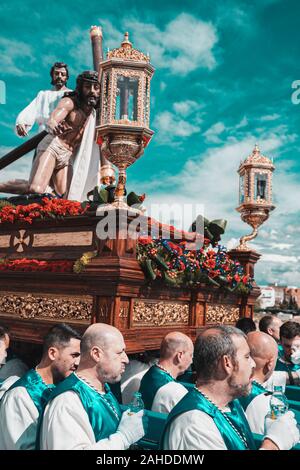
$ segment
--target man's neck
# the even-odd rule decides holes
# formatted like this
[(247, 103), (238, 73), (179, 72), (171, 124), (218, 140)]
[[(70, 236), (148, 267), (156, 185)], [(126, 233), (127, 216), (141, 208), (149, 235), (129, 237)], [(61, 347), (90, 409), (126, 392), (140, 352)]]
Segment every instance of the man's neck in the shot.
[(222, 409), (225, 409), (230, 401), (232, 401), (232, 397), (229, 392), (227, 383), (219, 381), (212, 382), (206, 383), (202, 383), (197, 381), (196, 385), (197, 389), (201, 392), (218, 407)]
[(266, 378), (262, 371), (260, 370), (258, 370), (254, 372), (253, 379), (255, 381), (262, 385), (266, 380)]
[(54, 85), (53, 87), (53, 91), (66, 91), (67, 89), (65, 85), (61, 86), (58, 86)]
[(51, 366), (51, 364), (47, 363), (42, 360), (36, 367), (36, 370), (37, 372), (41, 377), (44, 383), (49, 384), (47, 385), (52, 384), (54, 383), (52, 371)]
[(98, 377), (96, 373), (95, 369), (86, 367), (78, 367), (76, 374), (79, 378), (81, 378), (98, 391), (101, 392), (105, 392), (105, 390), (104, 383), (101, 382)]
[(171, 362), (166, 360), (160, 359), (157, 364), (159, 368), (160, 366), (162, 369), (163, 370), (167, 372), (176, 380), (180, 372), (176, 366)]

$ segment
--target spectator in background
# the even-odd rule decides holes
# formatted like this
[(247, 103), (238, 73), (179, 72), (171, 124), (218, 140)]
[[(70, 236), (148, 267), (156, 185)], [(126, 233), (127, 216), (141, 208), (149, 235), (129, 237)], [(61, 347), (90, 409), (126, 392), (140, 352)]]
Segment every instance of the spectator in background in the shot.
[(256, 326), (254, 321), (250, 318), (249, 318), (243, 317), (245, 318), (240, 318), (236, 323), (235, 327), (242, 331), (247, 335), (249, 332), (256, 331)]

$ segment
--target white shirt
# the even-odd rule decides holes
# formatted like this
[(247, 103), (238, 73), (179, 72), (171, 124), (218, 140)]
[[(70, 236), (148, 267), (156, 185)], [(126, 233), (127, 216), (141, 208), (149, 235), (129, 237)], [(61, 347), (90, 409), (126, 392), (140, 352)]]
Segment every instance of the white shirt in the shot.
[(56, 107), (59, 101), (67, 91), (71, 91), (70, 89), (58, 90), (60, 91), (52, 90), (46, 90), (40, 91), (34, 100), (26, 107), (21, 111), (17, 117), (16, 122), (16, 126), (20, 124), (23, 125), (28, 126), (27, 129), (27, 133), (36, 122), (39, 127), (39, 133), (46, 128), (46, 124), (51, 114)]
[(5, 380), (0, 386), (0, 401), (4, 394), (19, 378), (18, 376), (11, 376)]
[(151, 411), (162, 413), (169, 414), (174, 407), (189, 391), (181, 384), (176, 382), (169, 382), (158, 389), (158, 390), (154, 398), (152, 406)]
[(1, 401), (0, 408), (0, 450), (29, 450), (35, 448), (35, 444), (37, 428), (37, 424), (39, 413), (36, 407), (28, 393), (25, 387), (16, 387), (4, 395)]
[(165, 437), (163, 447), (166, 450), (227, 450), (225, 443), (220, 432), (211, 417), (207, 414), (199, 410), (194, 410), (183, 413), (173, 420)]
[(266, 416), (270, 410), (270, 401), (271, 395), (260, 394), (253, 399), (246, 409), (245, 413), (247, 417), (250, 428), (253, 433), (264, 435), (264, 421)]
[(146, 372), (150, 369), (154, 362), (144, 363), (140, 361), (136, 360), (130, 360), (129, 364), (127, 365), (124, 373), (121, 379), (121, 383), (122, 403), (126, 405), (132, 402), (133, 394), (139, 390), (141, 381)]
[(89, 421), (88, 415), (85, 410), (79, 397), (74, 391), (67, 391), (54, 398), (46, 407), (41, 428), (40, 443), (40, 448), (44, 450), (124, 450), (124, 444), (121, 438), (115, 433), (108, 438), (96, 442), (93, 430)]

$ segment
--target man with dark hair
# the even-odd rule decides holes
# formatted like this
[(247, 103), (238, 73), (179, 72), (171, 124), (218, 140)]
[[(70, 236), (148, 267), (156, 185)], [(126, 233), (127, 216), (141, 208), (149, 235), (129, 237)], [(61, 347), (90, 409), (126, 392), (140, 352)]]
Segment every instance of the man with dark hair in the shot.
[(23, 137), (27, 136), (32, 126), (37, 123), (39, 127), (39, 132), (45, 130), (47, 122), (51, 113), (55, 108), (58, 102), (63, 96), (65, 92), (70, 91), (67, 87), (67, 82), (69, 75), (68, 66), (63, 62), (55, 62), (52, 66), (50, 72), (52, 89), (40, 91), (34, 100), (23, 110), (19, 114), (16, 121), (16, 131), (19, 136)]
[(160, 351), (160, 358), (157, 364), (153, 365), (142, 378), (139, 390), (142, 396), (146, 409), (157, 412), (168, 414), (171, 410), (184, 396), (187, 392), (186, 388), (176, 380), (178, 376), (182, 374), (188, 369), (192, 362), (194, 349), (193, 344), (190, 338), (181, 332), (171, 332), (165, 336), (161, 344)]
[(110, 325), (100, 323), (96, 323), (88, 327), (82, 338), (80, 363), (77, 371), (71, 375), (56, 388), (47, 405), (41, 422), (40, 447), (45, 450), (124, 450), (142, 438), (145, 434), (143, 420), (143, 410), (136, 413), (127, 411), (122, 414), (119, 404), (106, 383), (118, 383), (128, 361), (125, 349), (124, 338), (118, 329)]
[(260, 319), (259, 324), (259, 330), (273, 337), (278, 344), (280, 340), (280, 328), (282, 324), (282, 322), (279, 318), (274, 315), (265, 315)]
[(249, 332), (256, 331), (256, 327), (255, 323), (252, 318), (248, 318), (244, 317), (246, 318), (240, 318), (236, 323), (235, 327), (239, 329), (245, 333), (247, 335)]
[(63, 380), (73, 372), (78, 367), (80, 352), (80, 334), (68, 325), (63, 323), (53, 326), (45, 338), (42, 357), (40, 362), (35, 369), (31, 369), (8, 390), (4, 395), (1, 401), (0, 408), (0, 428), (6, 432), (0, 432), (0, 450), (29, 450), (35, 448), (38, 420), (56, 384)]
[(280, 328), (280, 339), (281, 345), (283, 349), (283, 356), (278, 358), (275, 370), (287, 372), (289, 377), (289, 382), (292, 386), (297, 381), (298, 385), (300, 378), (300, 324), (296, 322), (292, 321), (288, 321), (283, 324)]
[[(253, 375), (255, 364), (251, 357), (245, 334), (234, 327), (220, 326), (209, 327), (202, 331), (195, 342), (194, 362), (197, 378), (196, 387), (190, 391), (184, 397), (173, 409), (168, 417), (162, 440), (164, 449), (177, 450), (240, 450), (255, 449), (255, 445), (249, 425), (240, 403), (236, 399), (249, 393), (251, 388), (251, 379)], [(293, 413), (289, 412), (268, 425), (267, 431), (260, 449), (278, 450), (289, 449), (297, 443), (299, 438), (299, 433)]]

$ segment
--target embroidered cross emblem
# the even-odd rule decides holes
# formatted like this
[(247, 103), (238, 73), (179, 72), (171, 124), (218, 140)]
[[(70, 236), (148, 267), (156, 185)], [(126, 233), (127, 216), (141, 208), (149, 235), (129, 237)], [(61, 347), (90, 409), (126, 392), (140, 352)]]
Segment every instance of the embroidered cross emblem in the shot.
[(28, 234), (27, 230), (21, 229), (13, 235), (12, 236), (12, 245), (16, 252), (22, 252), (26, 251), (27, 248), (32, 245), (33, 235), (29, 232)]

